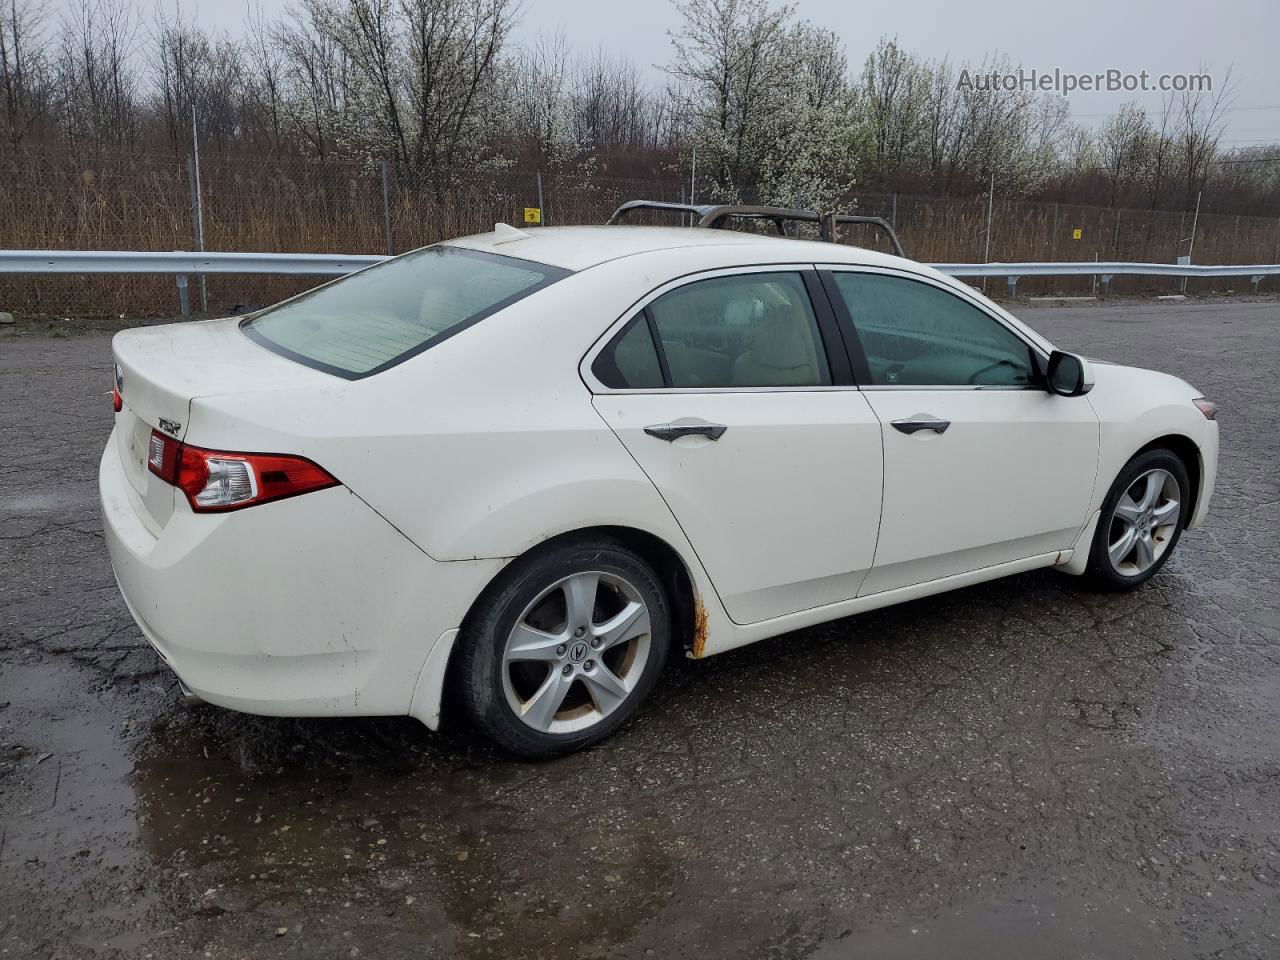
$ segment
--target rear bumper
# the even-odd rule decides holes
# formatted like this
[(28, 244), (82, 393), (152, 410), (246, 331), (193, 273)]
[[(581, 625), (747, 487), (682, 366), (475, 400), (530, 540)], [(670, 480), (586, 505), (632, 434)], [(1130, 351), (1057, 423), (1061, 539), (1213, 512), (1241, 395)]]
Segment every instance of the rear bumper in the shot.
[(283, 716), (407, 715), (428, 653), (435, 639), (460, 624), (468, 605), (502, 564), (498, 561), (434, 562), (344, 486), (236, 512), (194, 515), (181, 500), (157, 535), (140, 519), (142, 506), (127, 478), (113, 438), (105, 451), (98, 471), (105, 539), (121, 594), (146, 638), (190, 690), (204, 701), (243, 712)]

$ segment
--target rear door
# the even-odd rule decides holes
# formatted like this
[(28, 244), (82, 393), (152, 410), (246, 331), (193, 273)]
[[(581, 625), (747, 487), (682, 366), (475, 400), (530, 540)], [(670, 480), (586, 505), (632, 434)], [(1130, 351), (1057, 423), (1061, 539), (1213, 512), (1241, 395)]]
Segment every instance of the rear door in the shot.
[(879, 521), (882, 475), (880, 425), (865, 398), (855, 389), (835, 321), (812, 267), (768, 267), (702, 274), (661, 289), (589, 355), (583, 366), (597, 409), (657, 487), (690, 540), (732, 620), (746, 624), (854, 597), (873, 559)]
[(866, 398), (882, 423), (885, 479), (883, 514), (875, 563), (860, 591), (866, 595), (1070, 548), (1085, 519), (1097, 470), (1099, 425), (1092, 407), (1085, 397), (1065, 398), (1051, 394), (1038, 383), (1031, 347), (1015, 330), (974, 301), (928, 279), (868, 270), (834, 270), (823, 275), (841, 323), (853, 330), (854, 362)]

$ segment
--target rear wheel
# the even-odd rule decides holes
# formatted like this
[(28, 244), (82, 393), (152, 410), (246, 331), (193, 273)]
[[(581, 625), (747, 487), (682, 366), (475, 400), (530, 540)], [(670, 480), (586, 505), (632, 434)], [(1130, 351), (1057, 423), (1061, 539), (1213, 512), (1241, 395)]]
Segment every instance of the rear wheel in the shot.
[(1104, 502), (1092, 545), (1088, 575), (1095, 585), (1104, 589), (1123, 590), (1136, 588), (1156, 574), (1172, 554), (1186, 522), (1190, 484), (1185, 466), (1177, 456), (1167, 449), (1145, 451), (1129, 462), (1117, 478)]
[(525, 757), (546, 757), (572, 752), (604, 739), (630, 720), (652, 688), (666, 658), (671, 632), (668, 601), (659, 577), (645, 561), (620, 544), (610, 541), (569, 542), (515, 563), (499, 587), (483, 598), (464, 631), (458, 676), (463, 702), (473, 722), (500, 745)]

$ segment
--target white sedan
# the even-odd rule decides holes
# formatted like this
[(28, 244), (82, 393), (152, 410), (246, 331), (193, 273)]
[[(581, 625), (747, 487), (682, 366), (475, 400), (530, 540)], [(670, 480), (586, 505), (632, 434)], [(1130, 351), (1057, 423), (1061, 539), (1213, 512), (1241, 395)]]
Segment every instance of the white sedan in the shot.
[(1177, 377), (1068, 355), (969, 287), (912, 261), (845, 246), (714, 230), (621, 226), (514, 229), (500, 224), (494, 232), (427, 247), (331, 283), (248, 317), (128, 330), (115, 336), (115, 427), (99, 468), (107, 544), (122, 594), (142, 630), (191, 696), (232, 709), (271, 715), (409, 715), (436, 729), (446, 688), (472, 722), (505, 748), (528, 757), (561, 754), (597, 742), (633, 718), (673, 649), (697, 659), (812, 624), (1044, 566), (1114, 589), (1142, 585), (1169, 559), (1183, 529), (1203, 520), (1215, 482), (1218, 436), (1214, 405)]

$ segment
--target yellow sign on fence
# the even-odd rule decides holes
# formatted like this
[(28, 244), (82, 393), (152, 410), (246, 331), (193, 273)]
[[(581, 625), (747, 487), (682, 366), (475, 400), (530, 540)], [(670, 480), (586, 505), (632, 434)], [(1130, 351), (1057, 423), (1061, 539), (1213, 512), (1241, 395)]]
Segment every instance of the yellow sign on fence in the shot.
[(524, 208), (524, 222), (527, 224), (541, 224), (541, 208)]
[(1073, 240), (1078, 240), (1082, 239), (1083, 232), (1082, 228), (1074, 228), (1072, 234)]

